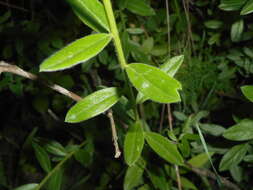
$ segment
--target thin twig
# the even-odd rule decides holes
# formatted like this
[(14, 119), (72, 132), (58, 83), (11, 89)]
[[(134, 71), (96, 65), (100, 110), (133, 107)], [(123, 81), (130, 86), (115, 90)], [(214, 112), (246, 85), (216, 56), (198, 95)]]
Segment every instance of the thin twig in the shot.
[(191, 22), (189, 12), (189, 1), (187, 0), (183, 0), (183, 7), (184, 9), (187, 22), (187, 23), (188, 36), (187, 43), (189, 43), (192, 48), (194, 54), (194, 44), (193, 40), (192, 31)]
[(164, 114), (166, 106), (167, 105), (163, 104), (162, 107), (161, 117), (159, 127), (159, 133), (161, 133), (163, 125), (164, 119)]
[[(200, 176), (203, 176), (208, 177), (214, 180), (217, 180), (217, 175), (216, 177), (215, 173), (211, 172), (210, 170), (197, 168), (192, 166), (191, 164), (187, 163), (186, 164), (192, 171)], [(241, 190), (238, 186), (230, 181), (223, 177), (220, 177), (222, 184), (227, 187), (233, 190)]]
[(113, 113), (111, 109), (108, 112), (107, 116), (109, 117), (111, 125), (113, 141), (115, 149), (115, 156), (113, 157), (118, 158), (119, 158), (121, 154), (121, 152), (119, 148), (118, 142), (118, 138), (116, 129), (115, 122), (113, 117)]
[[(171, 111), (171, 107), (170, 104), (167, 104), (168, 117), (169, 127), (170, 131), (173, 132), (173, 122), (172, 124), (173, 120)], [(182, 186), (180, 174), (178, 165), (174, 165), (175, 170), (176, 174), (178, 189), (178, 190), (182, 190)]]
[(168, 117), (169, 127), (170, 131), (173, 131), (173, 122), (172, 124), (173, 120), (171, 111), (171, 107), (170, 104), (167, 104)]
[(40, 82), (41, 83), (58, 92), (59, 93), (64, 95), (76, 101), (79, 101), (83, 98), (78, 95), (56, 84), (51, 84), (48, 82), (40, 78), (36, 75), (23, 70), (24, 69), (22, 69), (15, 65), (12, 65), (3, 61), (0, 61), (0, 75), (2, 72), (6, 72), (15, 74), (31, 80)]
[(169, 4), (168, 0), (166, 0), (166, 11), (167, 25), (168, 34), (167, 39), (168, 37), (167, 41), (168, 39), (168, 49), (169, 59), (170, 57), (170, 53), (171, 49), (170, 45), (171, 47), (171, 43), (170, 28), (170, 15), (169, 8)]
[(22, 7), (21, 7), (14, 5), (4, 2), (0, 1), (0, 5), (6, 6), (6, 7), (15, 9), (26, 12), (30, 12), (28, 10)]
[[(15, 65), (12, 65), (3, 61), (0, 61), (0, 76), (2, 72), (6, 72), (15, 74), (31, 80), (40, 82), (45, 85), (54, 90), (76, 101), (79, 101), (83, 98), (76, 94), (56, 84), (50, 84), (46, 81), (43, 80), (36, 75), (23, 70), (24, 69), (22, 69)], [(117, 133), (113, 116), (112, 110), (109, 110), (108, 114), (107, 114), (109, 118), (111, 123), (112, 133), (113, 140), (115, 149), (115, 158), (118, 158), (121, 154), (117, 140), (118, 140)]]

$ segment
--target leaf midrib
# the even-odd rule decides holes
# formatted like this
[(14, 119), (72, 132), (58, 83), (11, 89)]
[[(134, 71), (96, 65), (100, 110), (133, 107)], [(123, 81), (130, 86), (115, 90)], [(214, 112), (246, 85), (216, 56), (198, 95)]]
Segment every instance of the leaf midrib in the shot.
[[(105, 36), (99, 40), (98, 40), (86, 47), (84, 51), (84, 49), (82, 49), (78, 51), (72, 56), (70, 57), (66, 56), (66, 58), (62, 60), (61, 61), (51, 65), (52, 66), (47, 67), (47, 70), (51, 68), (54, 68), (59, 65), (63, 64), (63, 63), (68, 61), (69, 60), (74, 58), (87, 50), (86, 49), (88, 49), (93, 47), (97, 44), (98, 44), (106, 38), (110, 36), (107, 35)], [(81, 61), (84, 62), (88, 59), (87, 58), (83, 60)], [(78, 64), (77, 62), (76, 64)], [(72, 64), (71, 66), (73, 66)], [(108, 39), (109, 41), (109, 38)]]

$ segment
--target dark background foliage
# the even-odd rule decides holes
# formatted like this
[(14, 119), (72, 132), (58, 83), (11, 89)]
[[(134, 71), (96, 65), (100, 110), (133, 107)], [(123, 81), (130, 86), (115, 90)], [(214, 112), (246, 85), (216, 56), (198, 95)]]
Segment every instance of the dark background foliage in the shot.
[[(209, 1), (169, 1), (169, 10), (170, 16), (168, 20), (165, 1), (144, 1), (149, 7), (148, 13), (139, 12), (132, 8), (123, 9), (122, 1), (113, 1), (124, 50), (128, 60), (134, 62), (144, 62), (152, 65), (159, 66), (169, 57), (182, 54), (186, 57), (176, 77), (183, 84), (182, 102), (172, 106), (175, 136), (179, 136), (186, 122), (190, 115), (198, 116), (203, 128), (203, 132), (209, 147), (209, 152), (215, 152), (213, 159), (214, 164), (217, 169), (223, 155), (233, 146), (239, 142), (225, 140), (217, 130), (230, 127), (243, 118), (253, 118), (253, 105), (244, 98), (240, 90), (241, 85), (252, 84), (253, 65), (252, 67), (253, 51), (252, 42), (253, 34), (252, 13), (241, 17), (240, 10), (226, 11), (219, 8), (221, 2), (217, 0)], [(66, 112), (74, 102), (70, 99), (51, 90), (37, 82), (28, 80), (9, 73), (1, 73), (0, 78), (0, 111), (1, 115), (0, 136), (0, 189), (8, 190), (23, 184), (38, 182), (42, 180), (45, 174), (36, 157), (30, 141), (34, 141), (44, 147), (48, 142), (56, 141), (69, 150), (85, 140), (87, 143), (79, 159), (72, 159), (64, 165), (62, 189), (123, 189), (124, 177), (127, 168), (122, 157), (114, 159), (114, 147), (111, 139), (110, 122), (104, 114), (79, 124), (67, 124), (63, 122)], [(38, 75), (43, 79), (60, 85), (84, 97), (98, 88), (99, 85), (112, 86), (122, 86), (128, 95), (131, 94), (123, 84), (124, 77), (117, 63), (117, 58), (111, 46), (105, 50), (96, 58), (90, 59), (88, 63), (79, 65), (70, 70), (51, 73), (39, 73), (39, 66), (44, 59), (74, 40), (91, 33), (90, 29), (79, 20), (65, 1), (39, 0), (27, 1), (0, 1), (0, 59), (16, 65), (25, 70)], [(152, 153), (149, 149), (144, 149), (143, 156), (148, 164), (145, 174), (136, 189), (176, 189), (175, 176), (171, 171), (173, 167), (167, 165), (165, 161)], [(148, 125), (151, 130), (167, 134), (168, 123), (167, 118), (163, 111), (165, 107), (151, 102), (146, 102), (142, 108)], [(252, 189), (252, 160), (244, 161), (232, 169), (219, 173), (238, 185), (243, 189)], [(123, 102), (114, 108), (115, 118), (118, 132), (120, 148), (122, 147), (127, 123), (131, 118), (130, 102)], [(193, 183), (199, 189), (215, 189), (217, 185), (215, 180), (211, 180), (182, 169), (182, 175)], [(189, 150), (182, 150), (184, 157), (188, 159), (204, 151), (199, 139), (186, 139)], [(244, 21), (244, 29), (237, 37), (231, 38), (231, 26), (240, 19)], [(51, 153), (52, 166), (56, 164), (62, 158)], [(168, 21), (170, 26), (170, 44), (168, 44)], [(197, 131), (191, 128), (191, 135), (196, 135)], [(249, 156), (252, 156), (252, 146), (249, 146)], [(204, 167), (210, 169), (210, 162)], [(165, 121), (160, 125), (162, 116)], [(190, 187), (184, 189), (195, 189)]]

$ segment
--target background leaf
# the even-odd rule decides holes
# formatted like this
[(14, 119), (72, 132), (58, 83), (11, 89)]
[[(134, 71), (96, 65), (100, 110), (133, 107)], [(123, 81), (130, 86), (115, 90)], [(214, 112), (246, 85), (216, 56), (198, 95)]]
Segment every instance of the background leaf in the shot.
[(221, 5), (220, 3), (219, 8), (223, 10), (230, 11), (238, 10), (244, 5), (247, 0), (221, 0)]
[(128, 0), (126, 6), (127, 9), (136, 14), (143, 16), (151, 16), (155, 14), (154, 10), (144, 1), (146, 0)]
[(57, 156), (66, 156), (67, 153), (65, 149), (59, 142), (55, 141), (51, 141), (49, 142), (45, 145), (45, 149), (49, 152)]
[(124, 178), (124, 184), (123, 186), (124, 190), (131, 190), (135, 187), (140, 184), (140, 181), (143, 174), (144, 170), (146, 166), (146, 161), (141, 158), (132, 166), (128, 167), (126, 174)]
[(243, 86), (242, 85), (241, 90), (242, 92), (246, 98), (248, 98), (252, 103), (253, 101), (253, 86), (247, 85)]
[(240, 14), (242, 15), (246, 15), (252, 13), (253, 11), (253, 0), (249, 0), (246, 4), (242, 9)]
[(34, 149), (36, 157), (39, 162), (41, 167), (42, 167), (45, 172), (50, 172), (52, 168), (51, 166), (51, 162), (47, 153), (41, 146), (34, 142), (33, 141), (32, 145)]
[[(202, 167), (207, 163), (209, 159), (207, 154), (205, 153), (201, 153), (193, 157), (189, 160), (188, 161), (189, 164), (195, 167), (201, 168)], [(214, 154), (213, 152), (209, 152), (210, 157), (212, 157), (213, 153)]]
[(161, 157), (167, 161), (171, 163), (179, 165), (183, 165), (183, 159), (179, 152), (178, 153), (177, 147), (174, 143), (170, 141), (165, 137), (157, 133), (151, 132), (146, 132), (145, 134), (145, 138), (150, 147)]
[(244, 28), (244, 22), (242, 19), (234, 23), (233, 24), (231, 28), (231, 40), (234, 42), (238, 42), (242, 39), (241, 38)]
[(240, 144), (242, 145), (238, 145), (234, 146), (223, 156), (219, 166), (219, 170), (222, 171), (228, 170), (231, 167), (240, 163), (244, 157), (248, 149), (248, 144)]
[(120, 96), (118, 91), (117, 88), (111, 87), (112, 88), (108, 88), (101, 90), (95, 92), (86, 97), (74, 105), (68, 112), (65, 119), (65, 122), (74, 123), (81, 122), (98, 115), (103, 112), (107, 110), (112, 106), (119, 100)]
[(35, 190), (38, 185), (39, 184), (33, 183), (29, 184), (26, 184), (16, 188), (13, 190)]
[(73, 42), (59, 51), (54, 54), (45, 60), (44, 60), (40, 66), (40, 72), (44, 71), (56, 71), (66, 69), (74, 66), (78, 64), (86, 61), (98, 54), (99, 52), (103, 50), (106, 45), (111, 41), (111, 35), (102, 33), (100, 34), (93, 34), (80, 39)]
[(181, 84), (176, 80), (167, 75), (167, 74), (159, 69), (152, 66), (147, 65), (138, 63), (134, 63), (127, 66), (126, 69), (129, 78), (131, 82), (134, 86), (136, 88), (147, 97), (154, 101), (162, 103), (171, 103), (180, 101), (180, 97), (178, 92), (177, 90), (181, 89)]
[(144, 134), (142, 126), (141, 121), (137, 121), (131, 126), (130, 127), (126, 135), (124, 143), (124, 156), (126, 163), (130, 166), (131, 166), (139, 159), (143, 148), (144, 142)]
[(227, 139), (237, 141), (242, 141), (249, 140), (253, 139), (253, 120), (245, 119), (234, 125), (226, 130), (223, 134), (223, 138), (224, 137)]
[(57, 170), (50, 178), (48, 182), (48, 189), (51, 190), (61, 190), (61, 188), (63, 177), (63, 169), (61, 168)]

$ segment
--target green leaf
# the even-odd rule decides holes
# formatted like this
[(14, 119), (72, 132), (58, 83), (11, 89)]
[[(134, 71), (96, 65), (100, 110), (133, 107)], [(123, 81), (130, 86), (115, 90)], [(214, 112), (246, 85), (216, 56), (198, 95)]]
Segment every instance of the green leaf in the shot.
[(65, 149), (61, 144), (56, 141), (52, 141), (48, 142), (45, 146), (45, 149), (49, 152), (57, 156), (66, 156), (67, 153)]
[(240, 14), (242, 15), (246, 15), (252, 13), (253, 11), (253, 0), (249, 0), (246, 4), (242, 9)]
[(184, 177), (181, 177), (181, 182), (183, 187), (188, 189), (199, 190), (197, 188), (191, 181)]
[(214, 136), (219, 136), (223, 134), (223, 133), (226, 129), (223, 127), (219, 125), (213, 124), (207, 124), (209, 123), (201, 124), (201, 123), (199, 124), (201, 129), (206, 133), (210, 134)]
[(156, 169), (148, 169), (147, 171), (148, 177), (149, 177), (151, 182), (154, 187), (154, 189), (161, 190), (166, 190), (170, 189), (169, 186), (170, 186), (168, 182), (167, 177), (163, 170), (160, 167), (159, 169), (155, 168)]
[(180, 56), (175, 56), (170, 59), (167, 61), (160, 67), (161, 69), (162, 70), (167, 73), (170, 77), (174, 77), (178, 70), (182, 64), (184, 60), (184, 55), (178, 55)]
[(244, 28), (244, 23), (242, 19), (234, 23), (233, 24), (231, 28), (231, 40), (234, 42), (238, 42), (242, 39), (241, 38)]
[(33, 183), (29, 184), (26, 184), (16, 188), (13, 190), (35, 190), (38, 185), (39, 184)]
[[(188, 161), (188, 163), (194, 167), (196, 167), (200, 168), (204, 166), (208, 161), (209, 159), (207, 154), (205, 153), (201, 153), (199, 154), (196, 156), (195, 156)], [(214, 154), (213, 152), (209, 152), (210, 157)]]
[(241, 90), (242, 92), (246, 98), (248, 98), (252, 103), (253, 101), (253, 86), (247, 85), (243, 86), (242, 85)]
[(127, 3), (126, 8), (133, 13), (143, 16), (150, 16), (155, 15), (155, 11), (144, 1), (146, 0), (128, 0)]
[(179, 165), (183, 165), (184, 163), (183, 159), (178, 150), (176, 144), (174, 144), (174, 143), (163, 136), (157, 133), (151, 132), (146, 132), (145, 134), (145, 138), (150, 147), (161, 157), (167, 161), (171, 163)]
[(11, 16), (11, 11), (9, 11), (11, 10), (7, 11), (2, 15), (0, 17), (0, 24), (2, 24), (8, 20)]
[(210, 29), (216, 29), (220, 28), (223, 24), (224, 23), (218, 20), (207, 20), (209, 21), (204, 22), (205, 27), (209, 28)]
[(248, 149), (248, 144), (242, 144), (234, 146), (222, 157), (221, 163), (220, 161), (219, 169), (220, 171), (224, 171), (230, 169), (230, 167), (235, 166), (233, 165), (238, 165), (243, 159)]
[(233, 165), (229, 170), (231, 175), (236, 182), (239, 183), (242, 181), (243, 177), (243, 173), (244, 173), (241, 167), (237, 165)]
[(130, 166), (131, 166), (139, 159), (143, 148), (144, 142), (144, 134), (143, 129), (141, 123), (141, 121), (138, 121), (131, 126), (130, 127), (126, 135), (124, 143), (124, 156), (126, 163)]
[(134, 165), (129, 167), (126, 172), (126, 174), (124, 178), (124, 190), (131, 190), (135, 187), (140, 184), (141, 178), (143, 174), (144, 170), (146, 166), (146, 163), (141, 157)]
[(253, 139), (253, 120), (245, 119), (243, 120), (229, 128), (223, 133), (223, 137), (225, 137), (227, 139), (235, 141), (242, 141), (249, 140)]
[(94, 30), (98, 32), (104, 32), (109, 31), (109, 26), (106, 15), (104, 7), (102, 3), (99, 2), (101, 1), (95, 0), (67, 0), (73, 9), (75, 13), (80, 19), (83, 22)]
[(155, 67), (144, 64), (138, 63), (132, 63), (126, 67), (126, 71), (131, 82), (134, 86), (136, 88), (147, 97), (154, 101), (162, 103), (171, 103), (180, 101), (180, 97), (178, 92), (177, 90), (181, 89), (181, 85), (177, 80), (172, 78), (166, 74), (166, 73)]
[(36, 157), (39, 162), (41, 167), (42, 167), (44, 171), (48, 173), (49, 172), (50, 172), (52, 168), (51, 167), (51, 163), (48, 155), (46, 151), (41, 146), (34, 142), (33, 141), (32, 145), (35, 151), (35, 153)]
[(102, 33), (100, 34), (92, 34), (80, 39), (73, 42), (54, 54), (45, 60), (43, 62), (40, 66), (40, 72), (44, 71), (56, 71), (65, 69), (69, 68), (86, 61), (95, 56), (104, 49), (104, 48), (111, 40), (111, 35)]
[[(168, 60), (162, 65), (161, 65), (160, 69), (165, 72), (171, 77), (175, 77), (174, 76), (182, 64), (184, 60), (184, 55), (181, 55), (173, 57), (172, 58)], [(138, 103), (142, 103), (149, 99), (140, 92), (139, 92), (137, 96), (136, 102)]]
[(2, 160), (2, 157), (0, 160), (0, 186), (4, 186), (7, 187), (8, 186), (6, 173), (4, 163)]
[(112, 88), (108, 88), (101, 90), (95, 92), (86, 97), (74, 105), (68, 112), (65, 119), (65, 122), (71, 123), (75, 123), (79, 122), (84, 121), (100, 114), (107, 110), (111, 107), (119, 100), (120, 96), (118, 92), (117, 88), (111, 87)]
[(62, 183), (63, 179), (63, 169), (61, 168), (56, 171), (54, 173), (51, 177), (50, 175), (50, 178), (48, 182), (48, 189), (51, 190), (60, 190), (61, 188)]
[(221, 4), (219, 6), (220, 9), (227, 11), (231, 11), (238, 10), (244, 5), (247, 0), (221, 0)]

